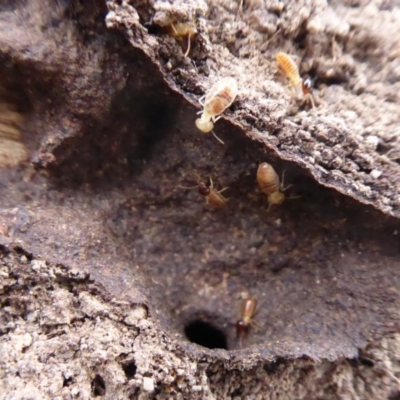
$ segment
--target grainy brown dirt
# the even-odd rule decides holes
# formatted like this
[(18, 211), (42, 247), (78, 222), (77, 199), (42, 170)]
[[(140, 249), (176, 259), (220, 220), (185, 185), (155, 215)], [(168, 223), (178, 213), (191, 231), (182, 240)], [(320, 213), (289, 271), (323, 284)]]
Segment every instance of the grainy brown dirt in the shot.
[[(395, 399), (399, 394), (399, 242), (399, 98), (399, 3), (378, 1), (244, 1), (241, 8), (233, 1), (148, 1), (67, 2), (62, 4), (44, 0), (32, 0), (23, 4), (7, 2), (0, 6), (0, 187), (1, 301), (0, 320), (0, 399), (178, 398), (209, 399), (271, 398), (308, 399)], [(239, 84), (239, 96), (214, 127), (223, 144), (197, 130), (194, 123), (200, 98), (215, 81), (224, 76), (234, 76)], [(294, 101), (274, 61), (277, 50), (292, 54), (304, 75), (314, 80), (316, 110)], [(268, 210), (267, 198), (258, 190), (255, 177), (258, 164), (267, 160), (290, 186), (285, 202)], [(217, 189), (227, 187), (228, 206), (221, 210), (210, 207), (192, 186), (198, 178), (212, 178)], [(236, 338), (235, 325), (242, 299), (250, 294), (258, 299), (255, 324), (241, 341)], [(186, 58), (187, 38), (171, 36), (171, 24), (197, 28)]]

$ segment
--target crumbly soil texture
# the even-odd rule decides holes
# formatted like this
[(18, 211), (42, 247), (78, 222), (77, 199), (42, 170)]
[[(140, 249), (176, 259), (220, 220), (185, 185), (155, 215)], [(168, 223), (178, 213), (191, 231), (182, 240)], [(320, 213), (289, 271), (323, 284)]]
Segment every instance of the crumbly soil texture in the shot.
[[(317, 0), (284, 1), (124, 0), (90, 1), (12, 0), (0, 4), (0, 352), (0, 399), (397, 399), (400, 395), (400, 222), (400, 5), (397, 1)], [(225, 144), (195, 128), (196, 113), (203, 109), (199, 101), (216, 81), (229, 75), (237, 80), (240, 94), (215, 124), (214, 132)], [(275, 63), (278, 50), (291, 55), (299, 67), (301, 76), (312, 78), (316, 107), (294, 96)], [(271, 163), (287, 187), (285, 202), (268, 208), (267, 197), (257, 187), (256, 171), (261, 162)], [(215, 208), (195, 189), (199, 179), (210, 182), (228, 198), (225, 208)], [(258, 301), (247, 334), (237, 337), (235, 324), (241, 318), (240, 305), (249, 295)]]

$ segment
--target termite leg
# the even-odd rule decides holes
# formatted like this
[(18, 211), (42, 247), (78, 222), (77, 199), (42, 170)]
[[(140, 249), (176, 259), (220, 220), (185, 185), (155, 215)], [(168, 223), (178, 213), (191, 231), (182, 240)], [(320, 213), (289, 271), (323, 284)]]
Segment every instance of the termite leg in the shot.
[(316, 108), (315, 104), (314, 97), (310, 92), (307, 96), (307, 97), (310, 101), (312, 106), (312, 108)]
[(175, 27), (174, 24), (171, 23), (171, 26), (176, 36), (177, 34), (178, 36), (178, 32)]

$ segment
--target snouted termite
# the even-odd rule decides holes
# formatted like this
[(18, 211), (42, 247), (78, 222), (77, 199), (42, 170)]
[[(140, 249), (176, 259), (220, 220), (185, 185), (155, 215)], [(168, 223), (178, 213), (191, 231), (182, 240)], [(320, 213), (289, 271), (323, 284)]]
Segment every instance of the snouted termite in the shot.
[(187, 38), (187, 48), (184, 54), (185, 58), (189, 54), (191, 46), (191, 39), (197, 34), (197, 30), (195, 24), (192, 22), (188, 22), (184, 23), (177, 23), (169, 25), (168, 34), (176, 39), (176, 40), (181, 41)]
[(257, 181), (260, 188), (262, 192), (268, 196), (268, 201), (269, 205), (268, 212), (273, 204), (280, 204), (284, 201), (285, 197), (284, 191), (288, 189), (291, 185), (284, 187), (283, 184), (284, 178), (284, 174), (283, 174), (281, 183), (278, 175), (274, 169), (269, 163), (263, 163), (259, 165), (257, 172)]
[(214, 187), (213, 182), (211, 176), (209, 179), (209, 183), (201, 179), (198, 179), (196, 186), (190, 187), (178, 186), (181, 188), (186, 189), (190, 189), (197, 188), (200, 195), (206, 198), (206, 204), (209, 204), (217, 208), (221, 208), (225, 206), (228, 200), (228, 199), (223, 196), (222, 192), (228, 189), (228, 186), (219, 191)]
[[(212, 131), (215, 122), (220, 118), (219, 115), (221, 114), (232, 104), (236, 97), (238, 92), (238, 88), (236, 80), (231, 77), (226, 77), (215, 83), (205, 96), (203, 104), (200, 98), (200, 103), (203, 107), (203, 110), (198, 112), (201, 114), (200, 118), (196, 119), (195, 123), (198, 129), (205, 133), (208, 133)], [(212, 132), (215, 137), (222, 143), (222, 141)]]
[(313, 108), (315, 108), (315, 103), (312, 92), (312, 82), (310, 78), (302, 79), (300, 75), (298, 67), (294, 60), (287, 54), (279, 51), (276, 55), (276, 58), (279, 68), (290, 82), (290, 86), (294, 89), (296, 96), (302, 97), (305, 101), (309, 100)]
[(236, 324), (236, 329), (237, 337), (240, 341), (240, 346), (241, 344), (242, 337), (248, 334), (249, 328), (250, 326), (254, 326), (256, 325), (253, 319), (256, 312), (257, 304), (256, 299), (250, 296), (242, 301), (241, 310), (241, 319), (238, 320)]

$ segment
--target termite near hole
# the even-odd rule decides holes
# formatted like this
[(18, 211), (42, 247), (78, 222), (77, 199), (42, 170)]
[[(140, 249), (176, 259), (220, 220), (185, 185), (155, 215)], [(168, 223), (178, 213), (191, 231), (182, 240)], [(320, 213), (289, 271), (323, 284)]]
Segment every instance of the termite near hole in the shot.
[(228, 199), (223, 196), (222, 192), (228, 189), (228, 186), (219, 191), (214, 187), (213, 182), (211, 176), (209, 179), (209, 184), (202, 179), (198, 179), (196, 186), (190, 187), (178, 186), (181, 188), (186, 189), (190, 189), (197, 188), (200, 195), (206, 198), (206, 204), (209, 204), (217, 208), (225, 207), (226, 203), (227, 203)]
[(211, 132), (218, 141), (224, 144), (222, 140), (217, 137), (213, 131), (214, 123), (220, 118), (219, 115), (223, 113), (234, 101), (238, 92), (238, 86), (236, 80), (231, 77), (226, 77), (215, 83), (210, 89), (205, 96), (204, 103), (202, 103), (200, 98), (200, 103), (203, 107), (203, 110), (198, 112), (202, 116), (196, 120), (195, 123), (198, 129), (205, 133)]
[(257, 181), (260, 188), (262, 192), (268, 196), (268, 201), (269, 205), (268, 212), (273, 204), (280, 204), (284, 201), (285, 197), (284, 191), (293, 185), (289, 185), (286, 187), (283, 186), (284, 176), (284, 172), (282, 178), (282, 183), (281, 183), (278, 175), (274, 169), (269, 163), (263, 163), (259, 165), (257, 172)]
[(294, 89), (297, 96), (299, 95), (303, 97), (305, 100), (309, 100), (313, 108), (315, 108), (315, 103), (314, 98), (312, 92), (312, 82), (310, 78), (302, 79), (299, 73), (298, 67), (294, 60), (287, 54), (279, 51), (276, 55), (276, 58), (279, 68), (290, 82), (291, 85)]
[(176, 39), (176, 40), (181, 41), (186, 37), (187, 37), (188, 44), (187, 42), (187, 48), (184, 54), (185, 58), (189, 54), (191, 46), (191, 38), (197, 34), (197, 30), (194, 24), (195, 23), (188, 22), (186, 23), (177, 23), (169, 25), (168, 34)]
[(256, 313), (257, 303), (256, 299), (250, 296), (242, 301), (241, 310), (241, 319), (238, 320), (236, 324), (236, 329), (237, 337), (240, 342), (241, 347), (243, 336), (247, 335), (249, 330), (249, 326), (256, 326), (255, 322), (254, 322), (253, 318)]

